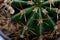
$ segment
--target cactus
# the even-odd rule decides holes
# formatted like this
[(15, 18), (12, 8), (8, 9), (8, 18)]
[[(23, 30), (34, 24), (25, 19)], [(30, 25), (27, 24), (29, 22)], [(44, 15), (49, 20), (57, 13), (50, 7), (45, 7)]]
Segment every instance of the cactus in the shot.
[[(57, 3), (58, 5), (60, 2), (60, 0), (54, 0), (53, 3), (52, 3), (47, 0), (48, 1), (42, 0), (32, 0), (28, 1), (24, 0), (13, 0), (12, 4), (11, 5), (15, 10), (15, 14), (11, 16), (11, 21), (21, 23), (24, 25), (22, 31), (20, 35), (21, 38), (24, 38), (27, 34), (27, 33), (31, 32), (29, 33), (36, 34), (38, 36), (44, 35), (43, 34), (46, 30), (50, 31), (54, 31), (53, 30), (56, 24), (56, 22), (59, 18), (59, 16), (58, 12), (56, 12), (58, 8), (55, 7)], [(58, 13), (58, 17), (57, 15)], [(50, 5), (50, 3), (51, 3), (51, 4)], [(53, 4), (54, 4), (54, 5), (53, 6)], [(16, 9), (17, 9), (17, 10), (16, 11)]]
[[(26, 27), (28, 27), (28, 29), (26, 30), (23, 28), (23, 30), (21, 35), (23, 35), (23, 36), (26, 35), (26, 32), (29, 32), (30, 29), (32, 31), (35, 32), (39, 36), (42, 35), (45, 29), (46, 26), (46, 29), (50, 28), (50, 31), (52, 27), (54, 29), (54, 26), (56, 25), (56, 20), (58, 19), (55, 17), (54, 16), (57, 16), (57, 14), (56, 14), (57, 12), (56, 12), (56, 8), (53, 7), (51, 7), (51, 9), (50, 9), (50, 4), (48, 0), (47, 1), (44, 1), (42, 0), (42, 3), (41, 0), (32, 0), (30, 1), (31, 2), (31, 4), (29, 3), (29, 1), (24, 1), (24, 0), (21, 0), (21, 1), (20, 0), (14, 0), (12, 4), (13, 7), (18, 7), (18, 6), (21, 7), (22, 6), (22, 7), (26, 5), (30, 5), (30, 7), (27, 8), (21, 9), (24, 10), (26, 12), (22, 15), (22, 13), (21, 13), (20, 12), (11, 17), (12, 18), (12, 21), (15, 21), (16, 22), (18, 21), (18, 22), (22, 22), (24, 25), (26, 25)], [(58, 4), (58, 2), (60, 2), (60, 0), (54, 0), (54, 5)], [(26, 21), (25, 21), (25, 17), (26, 17)], [(53, 16), (49, 15), (52, 14)], [(21, 15), (23, 16), (21, 17)], [(54, 19), (54, 18), (56, 18)], [(33, 2), (33, 3), (32, 3)], [(25, 15), (25, 16), (24, 16)], [(21, 18), (20, 17), (21, 17)], [(56, 19), (56, 20), (55, 20)], [(33, 29), (34, 29), (34, 30)]]

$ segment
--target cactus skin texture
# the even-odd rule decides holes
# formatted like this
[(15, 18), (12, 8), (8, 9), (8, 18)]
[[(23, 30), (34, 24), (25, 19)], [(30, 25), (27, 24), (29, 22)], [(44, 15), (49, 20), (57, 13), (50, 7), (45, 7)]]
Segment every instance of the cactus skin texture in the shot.
[[(15, 22), (20, 22), (24, 24), (24, 26), (23, 26), (23, 30), (22, 30), (21, 35), (22, 35), (21, 37), (23, 38), (22, 36), (25, 36), (28, 32), (31, 32), (31, 31), (35, 33), (38, 36), (42, 35), (47, 30), (47, 31), (52, 31), (54, 29), (54, 26), (56, 25), (56, 21), (57, 21), (57, 12), (56, 12), (56, 8), (57, 6), (56, 7), (52, 6), (50, 10), (50, 3), (48, 2), (48, 0), (47, 1), (42, 1), (42, 2), (40, 2), (41, 0), (38, 0), (36, 1), (36, 0), (31, 0), (33, 3), (32, 4), (29, 4), (29, 2), (28, 1), (22, 0), (21, 1), (20, 0), (15, 0), (13, 2), (11, 5), (13, 8), (19, 8), (22, 7), (22, 9), (24, 12), (21, 13), (20, 11), (21, 11), (21, 9), (19, 9), (18, 13), (16, 12), (16, 14), (11, 17), (11, 20)], [(58, 4), (58, 3), (60, 3), (60, 0), (54, 0), (54, 5)], [(29, 6), (24, 8), (24, 6)], [(23, 15), (21, 14), (24, 13)], [(25, 21), (25, 19), (27, 20)], [(44, 10), (44, 9), (46, 9)], [(16, 10), (17, 11), (17, 10)], [(26, 26), (26, 27), (25, 26)], [(25, 28), (24, 27), (25, 27)]]

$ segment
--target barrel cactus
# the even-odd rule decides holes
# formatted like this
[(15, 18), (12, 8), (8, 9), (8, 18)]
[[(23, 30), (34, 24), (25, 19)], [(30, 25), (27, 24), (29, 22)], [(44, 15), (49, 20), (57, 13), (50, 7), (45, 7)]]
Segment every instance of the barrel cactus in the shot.
[[(44, 34), (44, 32), (49, 31), (53, 31), (55, 26), (56, 26), (56, 22), (59, 18), (59, 16), (60, 10), (59, 12), (60, 8), (59, 10), (60, 7), (59, 6), (60, 0), (28, 0), (30, 1), (26, 0), (13, 0), (13, 3), (12, 1), (11, 5), (15, 10), (15, 14), (11, 16), (11, 21), (13, 22), (17, 22), (22, 24), (23, 26), (22, 25), (23, 28), (21, 32), (20, 33), (20, 37), (23, 38), (29, 33), (32, 35), (33, 34), (38, 36), (38, 37)], [(57, 4), (58, 4), (58, 5), (57, 6)], [(32, 40), (32, 39), (31, 38), (31, 40)]]

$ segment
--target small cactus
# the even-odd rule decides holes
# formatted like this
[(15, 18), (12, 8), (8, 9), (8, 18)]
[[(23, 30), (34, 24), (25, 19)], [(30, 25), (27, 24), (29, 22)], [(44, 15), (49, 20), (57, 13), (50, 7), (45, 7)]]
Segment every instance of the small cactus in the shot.
[[(19, 33), (19, 37), (24, 39), (28, 33), (36, 34), (36, 36), (40, 36), (41, 37), (41, 35), (43, 35), (45, 31), (46, 32), (47, 29), (48, 31), (53, 31), (54, 30), (57, 29), (56, 22), (57, 22), (57, 20), (59, 19), (60, 16), (59, 16), (60, 10), (59, 7), (57, 8), (56, 4), (58, 4), (58, 2), (60, 3), (60, 0), (47, 0), (45, 1), (45, 0), (29, 0), (29, 1), (28, 0), (27, 1), (26, 0), (12, 0), (11, 2), (8, 3), (9, 5), (6, 5), (8, 7), (8, 10), (11, 10), (9, 12), (14, 15), (10, 15), (11, 21), (10, 22), (12, 26), (15, 26), (14, 28), (16, 27), (17, 23), (20, 25), (20, 27), (22, 26), (22, 29), (19, 28), (19, 30), (22, 30), (18, 32)], [(14, 12), (16, 13), (14, 14)], [(16, 23), (16, 25), (14, 23)], [(16, 32), (15, 30), (14, 32)], [(7, 3), (7, 2), (5, 1)], [(12, 33), (14, 33), (12, 32)], [(10, 3), (10, 4), (9, 3)], [(55, 6), (56, 6), (56, 7)], [(18, 28), (18, 27), (17, 27)], [(12, 29), (12, 28), (11, 28)], [(9, 29), (10, 30), (10, 29)], [(18, 29), (17, 29), (18, 30)], [(30, 36), (30, 35), (29, 36)]]

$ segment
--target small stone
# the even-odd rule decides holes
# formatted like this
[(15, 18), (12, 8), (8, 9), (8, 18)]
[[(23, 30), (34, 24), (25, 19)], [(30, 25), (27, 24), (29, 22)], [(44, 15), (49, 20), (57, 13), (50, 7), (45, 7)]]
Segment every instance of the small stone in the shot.
[(14, 10), (10, 5), (8, 9), (12, 15), (13, 14), (14, 14), (15, 11)]
[(55, 33), (58, 34), (60, 34), (60, 32)]
[(10, 4), (14, 1), (12, 0), (4, 0), (4, 3), (8, 3)]
[(58, 29), (57, 26), (57, 24), (54, 28), (54, 29)]
[(24, 38), (24, 36), (22, 35), (19, 36), (22, 38)]
[(4, 3), (5, 0), (0, 0), (0, 4)]
[(4, 0), (5, 4), (7, 1), (8, 0)]
[(6, 4), (2, 4), (5, 5), (5, 9), (6, 8), (9, 13), (10, 11), (10, 14), (14, 14), (15, 11), (14, 10), (11, 6), (5, 3)]

